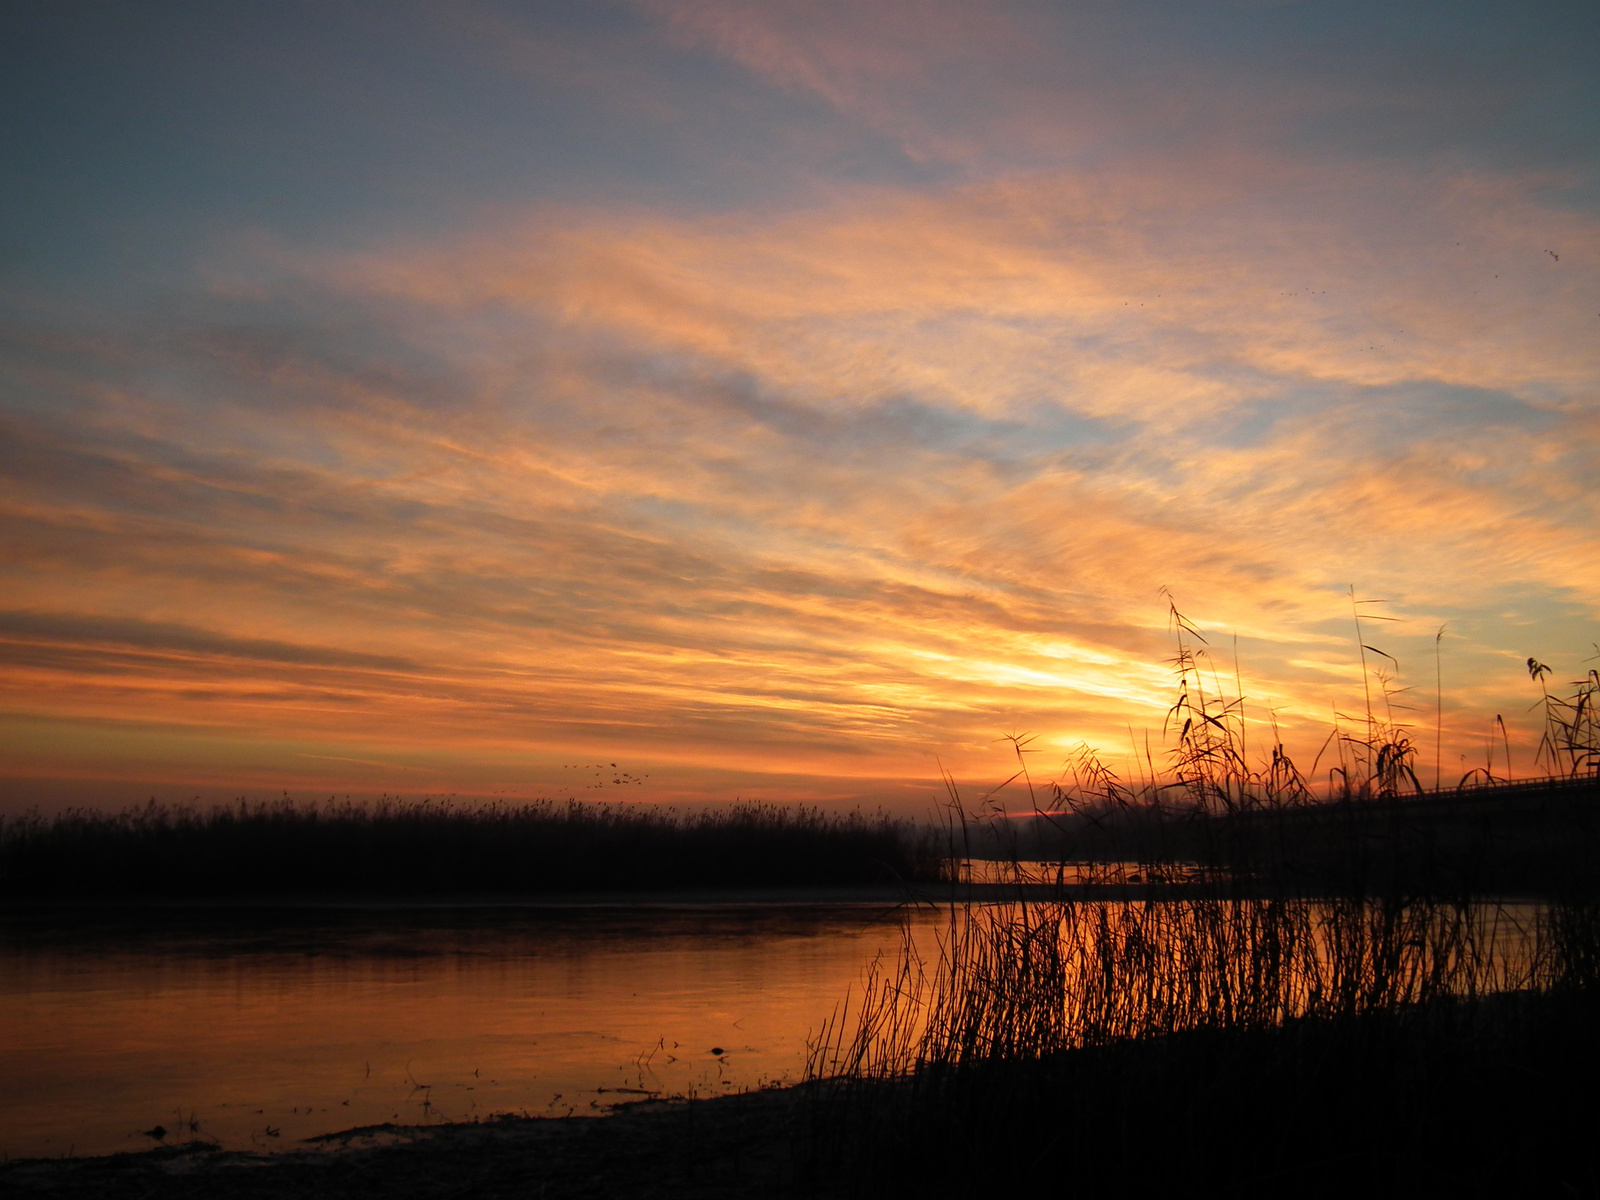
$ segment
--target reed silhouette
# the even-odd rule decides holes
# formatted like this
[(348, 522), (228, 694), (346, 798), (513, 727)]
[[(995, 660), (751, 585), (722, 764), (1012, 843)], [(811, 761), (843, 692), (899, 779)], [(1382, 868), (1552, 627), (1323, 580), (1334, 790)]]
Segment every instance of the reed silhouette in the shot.
[(308, 805), (285, 801), (205, 809), (151, 804), (114, 814), (83, 810), (0, 821), (0, 894), (15, 897), (192, 897), (326, 895), (423, 896), (804, 886), (895, 885), (940, 879), (946, 868), (937, 842), (911, 823), (881, 814), (828, 814), (814, 808), (752, 805), (695, 813), (628, 806), (545, 802), (472, 808), (443, 802)]
[[(1173, 607), (1177, 695), (1169, 713), (1166, 763), (1129, 782), (1085, 749), (1062, 780), (1039, 788), (1027, 767), (1028, 738), (1011, 738), (1028, 806), (1020, 823), (990, 795), (970, 808), (949, 780), (946, 837), (953, 857), (1010, 851), (999, 873), (1017, 885), (1011, 898), (956, 884), (936, 952), (907, 940), (898, 956), (875, 963), (859, 989), (812, 1041), (807, 1073), (812, 1097), (802, 1153), (813, 1187), (863, 1195), (963, 1195), (982, 1190), (1209, 1196), (1600, 1195), (1600, 1163), (1592, 1151), (1595, 1070), (1600, 1067), (1600, 894), (1594, 758), (1581, 745), (1593, 690), (1549, 706), (1563, 721), (1550, 738), (1565, 779), (1507, 787), (1488, 770), (1447, 793), (1426, 793), (1412, 768), (1417, 747), (1370, 690), (1363, 719), (1335, 728), (1327, 788), (1319, 795), (1279, 743), (1255, 764), (1246, 755), (1243, 697), (1226, 695), (1207, 663), (1199, 631)], [(1508, 894), (1506, 830), (1514, 826), (1516, 879), (1530, 887)], [(1480, 817), (1505, 810), (1529, 819), (1507, 825)], [(1477, 815), (1456, 821), (1454, 804)]]

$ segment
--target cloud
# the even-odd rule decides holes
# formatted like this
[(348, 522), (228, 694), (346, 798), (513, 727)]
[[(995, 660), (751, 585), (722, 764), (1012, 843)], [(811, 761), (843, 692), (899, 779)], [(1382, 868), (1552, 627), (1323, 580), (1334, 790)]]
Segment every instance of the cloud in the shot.
[(1351, 3), (1319, 11), (1301, 5), (1179, 4), (1158, 0), (1112, 5), (963, 4), (952, 0), (887, 0), (854, 4), (792, 0), (751, 6), (726, 0), (639, 4), (684, 44), (729, 60), (771, 86), (811, 97), (899, 142), (907, 155), (986, 175), (1069, 165), (1089, 170), (1154, 154), (1200, 154), (1220, 164), (1265, 152), (1335, 168), (1365, 161), (1466, 162), (1492, 170), (1537, 166), (1579, 173), (1592, 189), (1594, 163), (1582, 147), (1593, 140), (1593, 50), (1572, 36), (1578, 15), (1567, 5), (1537, 6), (1517, 12), (1422, 3), (1397, 6)]
[[(445, 780), (501, 771), (538, 784), (573, 746), (630, 747), (700, 797), (716, 778), (769, 795), (889, 793), (941, 762), (980, 773), (1001, 733), (1035, 730), (1053, 754), (1081, 737), (1115, 749), (1132, 726), (1159, 727), (1170, 691), (1165, 585), (1211, 629), (1237, 630), (1252, 697), (1304, 749), (1352, 693), (1346, 586), (1386, 597), (1403, 621), (1384, 642), (1412, 670), (1442, 621), (1471, 634), (1455, 650), (1472, 704), (1502, 704), (1527, 641), (1566, 643), (1596, 617), (1600, 231), (1592, 213), (1555, 195), (1552, 168), (1330, 154), (1285, 129), (1328, 97), (1310, 87), (1291, 116), (1234, 121), (1189, 143), (1170, 139), (1191, 85), (1210, 114), (1261, 107), (1286, 81), (1269, 71), (1253, 93), (1207, 90), (1213, 60), (1115, 115), (1127, 88), (1095, 74), (1092, 36), (1072, 56), (1015, 14), (962, 7), (697, 5), (654, 10), (679, 39), (902, 139), (907, 154), (955, 165), (935, 186), (835, 186), (827, 203), (671, 213), (627, 203), (509, 207), (468, 227), (375, 240), (364, 252), (311, 252), (287, 239), (242, 241), (207, 262), (207, 283), (120, 324), (92, 313), (11, 320), (0, 492), (6, 711), (39, 722), (164, 722), (209, 738), (281, 737), (295, 763), (380, 764), (404, 747)], [(981, 120), (958, 113), (968, 91), (995, 99)], [(1084, 102), (1040, 108), (1050, 88)], [(948, 106), (925, 99), (948, 76)]]

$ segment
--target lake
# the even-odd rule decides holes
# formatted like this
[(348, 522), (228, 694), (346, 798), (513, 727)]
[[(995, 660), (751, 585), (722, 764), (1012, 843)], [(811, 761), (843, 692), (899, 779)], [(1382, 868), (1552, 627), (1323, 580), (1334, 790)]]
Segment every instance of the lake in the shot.
[(899, 949), (903, 919), (929, 935), (947, 919), (935, 909), (897, 910), (882, 903), (707, 904), (243, 908), (195, 912), (150, 907), (111, 912), (10, 911), (0, 920), (0, 1154), (12, 1158), (138, 1150), (158, 1144), (145, 1131), (163, 1127), (169, 1142), (200, 1136), (229, 1148), (286, 1149), (304, 1138), (359, 1126), (460, 1121), (502, 1112), (589, 1115), (649, 1093), (706, 1095), (797, 1080), (804, 1070), (807, 1034), (818, 1030), (877, 954)]
[[(229, 1148), (274, 1150), (300, 1146), (303, 1139), (358, 1127), (462, 1121), (503, 1113), (588, 1116), (649, 1096), (714, 1095), (800, 1079), (808, 1044), (880, 955), (895, 957), (908, 930), (926, 962), (950, 927), (949, 907), (900, 907), (892, 901), (790, 900), (783, 902), (669, 902), (228, 907), (132, 906), (118, 910), (13, 908), (0, 913), (0, 1153), (8, 1159), (149, 1149), (159, 1126), (169, 1143), (197, 1136)], [(1476, 993), (1523, 987), (1536, 954), (1537, 909), (1525, 903), (1473, 904), (1467, 926), (1429, 924), (1437, 934), (1467, 937)], [(1332, 909), (1313, 899), (1304, 967), (1333, 971)], [(1187, 910), (1180, 904), (1154, 926), (1183, 940)], [(1126, 901), (1096, 900), (1113, 922)], [(1003, 920), (1009, 904), (983, 906)]]

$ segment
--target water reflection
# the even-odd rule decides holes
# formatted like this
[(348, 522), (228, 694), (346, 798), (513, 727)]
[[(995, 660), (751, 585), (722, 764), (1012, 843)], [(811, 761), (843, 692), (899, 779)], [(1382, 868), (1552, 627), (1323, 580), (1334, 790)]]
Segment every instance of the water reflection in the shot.
[[(806, 1034), (819, 1027), (877, 952), (899, 947), (901, 914), (870, 906), (491, 910), (458, 908), (227, 912), (184, 917), (146, 911), (96, 919), (9, 913), (0, 924), (0, 1068), (9, 1086), (0, 1095), (0, 1151), (9, 1157), (101, 1153), (156, 1144), (142, 1131), (165, 1128), (168, 1142), (195, 1133), (230, 1147), (279, 1148), (313, 1135), (361, 1125), (459, 1120), (501, 1112), (588, 1113), (644, 1093), (709, 1094), (797, 1078), (803, 1066)], [(927, 927), (944, 919), (926, 910), (911, 920)]]

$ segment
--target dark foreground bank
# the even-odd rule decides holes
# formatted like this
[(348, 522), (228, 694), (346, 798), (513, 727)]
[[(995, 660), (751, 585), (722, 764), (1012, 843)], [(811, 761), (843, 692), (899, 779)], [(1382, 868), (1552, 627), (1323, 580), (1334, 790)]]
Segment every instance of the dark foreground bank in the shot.
[(682, 1197), (694, 1200), (752, 1196), (814, 1195), (795, 1188), (796, 1113), (803, 1101), (800, 1090), (772, 1090), (696, 1102), (654, 1103), (623, 1108), (608, 1116), (572, 1119), (505, 1117), (477, 1123), (424, 1127), (382, 1126), (323, 1137), (303, 1149), (268, 1155), (214, 1150), (199, 1142), (131, 1154), (73, 1160), (37, 1160), (0, 1166), (0, 1195), (114, 1200), (153, 1197), (263, 1200), (283, 1198), (536, 1197)]
[(1373, 1013), (1346, 1020), (1296, 1020), (1274, 1028), (1205, 1030), (1081, 1049), (1034, 1061), (990, 1060), (924, 1071), (912, 1079), (850, 1081), (815, 1107), (816, 1170), (862, 1196), (1056, 1195), (1273, 1198), (1474, 1197), (1600, 1197), (1600, 1107), (1594, 1083), (1600, 1065), (1593, 998), (1510, 995), (1472, 1003)]
[(921, 1197), (995, 1194), (1223, 1197), (1600, 1197), (1600, 1145), (1595, 1138), (1600, 1048), (1593, 997), (1512, 995), (1347, 1021), (1304, 1021), (1270, 1029), (1191, 1033), (1079, 1050), (1032, 1062), (989, 1061), (967, 1072), (933, 1071), (886, 1081), (829, 1081), (710, 1100), (634, 1106), (601, 1119), (510, 1119), (424, 1129), (384, 1127), (332, 1136), (300, 1151), (265, 1156), (183, 1147), (99, 1159), (21, 1163), (0, 1167), (0, 1195), (55, 1197), (578, 1197)]

